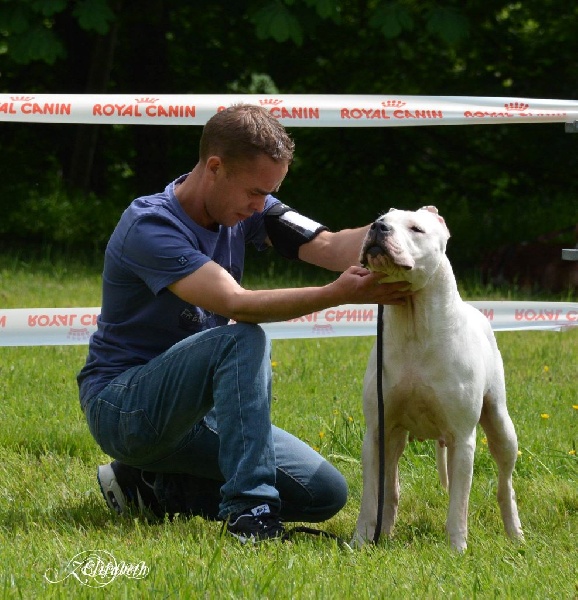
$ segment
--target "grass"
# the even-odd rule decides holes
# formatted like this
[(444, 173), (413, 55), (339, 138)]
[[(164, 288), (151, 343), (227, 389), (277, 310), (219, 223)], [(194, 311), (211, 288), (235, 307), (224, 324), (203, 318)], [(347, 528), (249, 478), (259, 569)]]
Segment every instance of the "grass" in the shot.
[[(95, 466), (107, 460), (90, 436), (78, 405), (75, 375), (85, 359), (86, 346), (0, 348), (0, 598), (274, 598), (278, 599), (379, 598), (578, 598), (577, 550), (578, 544), (578, 394), (578, 328), (564, 333), (512, 332), (497, 334), (506, 369), (509, 409), (517, 430), (520, 448), (514, 483), (526, 539), (523, 545), (512, 544), (503, 533), (496, 501), (496, 469), (479, 430), (469, 514), (469, 549), (460, 557), (449, 549), (443, 532), (448, 499), (437, 483), (433, 445), (428, 442), (410, 442), (401, 461), (402, 496), (394, 538), (382, 540), (378, 546), (350, 552), (328, 539), (301, 537), (289, 543), (247, 548), (220, 534), (220, 524), (196, 519), (150, 524), (136, 517), (116, 519), (107, 510), (96, 485)], [(346, 475), (351, 493), (345, 509), (321, 527), (348, 540), (354, 528), (361, 495), (360, 453), (363, 430), (361, 383), (372, 338), (311, 339), (273, 341), (274, 421), (304, 439), (332, 461)], [(15, 253), (0, 255), (0, 306), (7, 308), (45, 306), (99, 306), (100, 266), (50, 257), (39, 260)], [(145, 565), (148, 572), (140, 580), (122, 574), (99, 589), (83, 586), (81, 571), (53, 584), (71, 570), (67, 565), (76, 556), (90, 551), (111, 554), (119, 565)], [(288, 275), (273, 265), (250, 275), (254, 286), (304, 284), (310, 273), (294, 267)], [(500, 293), (470, 285), (470, 299), (497, 298)], [(87, 578), (94, 587), (99, 578)]]

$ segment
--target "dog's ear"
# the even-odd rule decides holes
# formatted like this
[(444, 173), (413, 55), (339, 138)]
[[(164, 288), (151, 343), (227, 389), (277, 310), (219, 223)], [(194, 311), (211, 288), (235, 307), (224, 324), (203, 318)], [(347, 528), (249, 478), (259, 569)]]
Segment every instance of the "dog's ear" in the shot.
[(439, 214), (438, 210), (435, 206), (429, 205), (428, 206), (424, 206), (419, 210), (425, 210), (434, 214), (435, 214), (438, 220), (444, 227), (447, 232), (448, 236), (449, 237), (450, 237), (450, 233), (448, 228), (443, 217)]
[(397, 210), (399, 209), (394, 208), (390, 208), (388, 212), (392, 212)]

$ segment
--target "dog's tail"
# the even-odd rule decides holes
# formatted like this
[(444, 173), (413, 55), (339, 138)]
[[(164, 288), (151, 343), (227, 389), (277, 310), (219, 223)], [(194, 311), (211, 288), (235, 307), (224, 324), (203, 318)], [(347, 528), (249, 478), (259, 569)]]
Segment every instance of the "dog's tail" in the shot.
[(448, 491), (448, 483), (447, 460), (447, 450), (444, 443), (436, 442), (436, 462), (440, 483), (445, 490)]

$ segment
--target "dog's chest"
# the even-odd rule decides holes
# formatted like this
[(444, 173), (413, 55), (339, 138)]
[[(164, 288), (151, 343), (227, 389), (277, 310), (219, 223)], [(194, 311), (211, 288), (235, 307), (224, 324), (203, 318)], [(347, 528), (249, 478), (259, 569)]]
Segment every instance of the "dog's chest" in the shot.
[[(456, 322), (461, 325), (433, 334), (431, 330), (407, 334), (407, 329), (397, 330), (390, 325), (384, 333), (383, 386), (387, 425), (390, 429), (400, 427), (408, 431), (411, 437), (419, 439), (437, 439), (449, 444), (459, 432), (472, 429), (479, 419), (486, 381), (486, 356), (490, 350), (486, 339), (461, 319)], [(375, 383), (368, 382), (368, 392)]]
[(412, 376), (400, 381), (388, 390), (384, 399), (386, 404), (386, 421), (391, 428), (399, 426), (408, 431), (411, 436), (421, 440), (430, 439), (443, 439), (448, 443), (450, 434), (448, 426), (447, 411), (443, 397), (435, 387), (418, 376)]

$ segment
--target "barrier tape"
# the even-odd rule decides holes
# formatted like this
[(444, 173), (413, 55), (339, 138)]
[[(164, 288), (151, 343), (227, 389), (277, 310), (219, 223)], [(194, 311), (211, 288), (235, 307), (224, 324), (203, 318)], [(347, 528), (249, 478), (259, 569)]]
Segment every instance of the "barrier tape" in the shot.
[[(96, 329), (100, 307), (82, 308), (29, 308), (0, 310), (0, 346), (82, 345), (87, 344), (91, 335)], [(316, 312), (299, 318), (281, 322), (262, 324), (264, 328), (272, 339), (284, 339), (330, 337), (371, 336), (376, 334), (377, 314), (377, 304), (360, 305), (348, 304)], [(470, 303), (487, 317), (494, 331), (545, 330), (560, 331), (578, 326), (578, 303), (561, 302), (471, 301)]]
[[(150, 95), (18, 94), (0, 94), (0, 121), (11, 122), (113, 124), (202, 125), (215, 113), (234, 103), (243, 102), (264, 106), (286, 126), (359, 127), (380, 126), (455, 125), (479, 124), (575, 122), (578, 118), (578, 101), (495, 97), (343, 95)], [(85, 344), (95, 329), (100, 307), (87, 308), (45, 308), (0, 310), (0, 346), (68, 345)], [(375, 335), (378, 308), (374, 305), (345, 305), (311, 314), (294, 320), (263, 325), (272, 339), (308, 338), (322, 336), (334, 337)], [(561, 330), (578, 325), (578, 304), (529, 302), (470, 302), (489, 319), (495, 331), (528, 330)]]
[(0, 121), (50, 123), (191, 125), (202, 125), (214, 114), (225, 107), (238, 102), (257, 104), (265, 107), (286, 126), (325, 127), (342, 127), (395, 126), (540, 123), (564, 122), (573, 124), (578, 118), (578, 101), (567, 100), (499, 97), (375, 95), (322, 95), (300, 94), (278, 95), (240, 94), (160, 95), (115, 94), (32, 94), (0, 93)]

